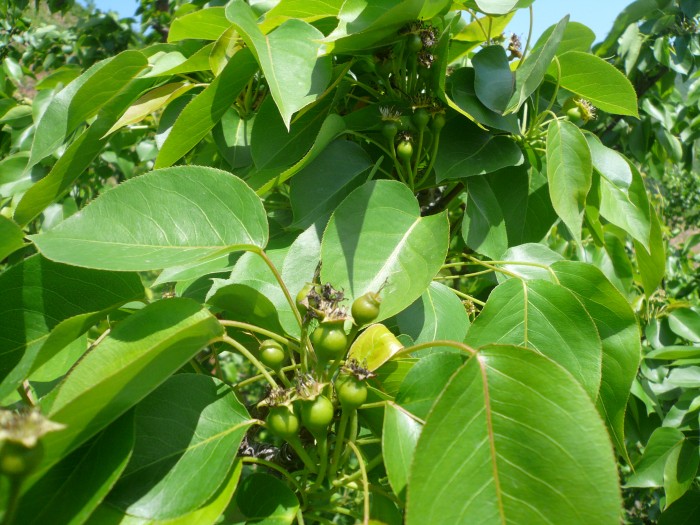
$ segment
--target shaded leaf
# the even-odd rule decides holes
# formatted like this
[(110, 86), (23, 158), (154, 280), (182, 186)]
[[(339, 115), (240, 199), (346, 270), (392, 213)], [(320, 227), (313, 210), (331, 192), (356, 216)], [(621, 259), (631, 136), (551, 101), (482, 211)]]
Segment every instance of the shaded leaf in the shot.
[(405, 493), (414, 451), (423, 426), (413, 417), (394, 403), (388, 402), (385, 407), (382, 437), (382, 451), (384, 463), (391, 486), (395, 494), (405, 501)]

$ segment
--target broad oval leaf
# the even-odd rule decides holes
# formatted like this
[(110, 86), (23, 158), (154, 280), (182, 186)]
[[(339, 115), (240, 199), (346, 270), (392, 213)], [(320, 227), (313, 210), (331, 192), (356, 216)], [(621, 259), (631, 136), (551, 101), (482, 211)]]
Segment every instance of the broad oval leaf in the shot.
[(371, 371), (375, 370), (390, 359), (394, 354), (404, 348), (401, 343), (383, 324), (374, 324), (363, 331), (360, 335), (353, 343), (348, 354), (348, 358), (354, 359)]
[(30, 237), (45, 256), (56, 261), (74, 265), (101, 269), (146, 271), (180, 265), (238, 250), (264, 247), (268, 236), (266, 216), (261, 201), (247, 185), (232, 174), (213, 168), (193, 166), (184, 166), (158, 170), (128, 181), (101, 196), (78, 213), (48, 232)]
[(452, 379), (428, 417), (416, 449), (409, 482), (406, 521), (408, 525), (435, 523), (464, 524), (541, 523), (579, 525), (615, 525), (619, 523), (621, 508), (616, 465), (605, 429), (590, 399), (573, 377), (549, 359), (526, 349), (504, 346), (493, 346), (482, 350), (462, 367)]
[(93, 439), (67, 456), (52, 468), (22, 497), (16, 516), (17, 522), (26, 525), (39, 525), (47, 523), (74, 525), (82, 524), (105, 497), (126, 467), (131, 456), (134, 444), (134, 427), (132, 413), (127, 413), (109, 426)]
[(20, 226), (11, 220), (3, 216), (0, 216), (0, 261), (4, 260), (9, 255), (18, 250), (24, 246), (24, 234)]
[(581, 242), (581, 230), (587, 195), (592, 185), (592, 166), (591, 153), (586, 140), (579, 128), (570, 122), (555, 120), (549, 125), (547, 136), (546, 146), (547, 172), (551, 200), (554, 208), (576, 241)]
[(623, 115), (638, 116), (636, 93), (630, 81), (616, 68), (601, 58), (592, 54), (579, 51), (570, 51), (559, 56), (559, 64), (561, 69), (560, 86), (588, 100), (598, 108), (609, 113)]
[(393, 316), (411, 304), (423, 293), (439, 270), (445, 258), (448, 246), (449, 227), (446, 212), (421, 218), (419, 205), (410, 189), (398, 182), (381, 180), (370, 182), (353, 191), (334, 212), (324, 234), (321, 247), (322, 281), (332, 283), (336, 288), (345, 290), (349, 305), (356, 298), (369, 291), (378, 292), (381, 287), (383, 300), (377, 322)]
[(145, 292), (138, 276), (132, 273), (115, 273), (74, 267), (56, 263), (35, 254), (0, 274), (0, 288), (2, 295), (0, 306), (0, 317), (3, 328), (0, 333), (0, 401), (14, 391), (29, 374), (101, 319), (110, 311), (130, 301), (142, 298)]
[(487, 180), (481, 177), (470, 178), (467, 184), (467, 193), (465, 197), (466, 207), (462, 223), (462, 236), (467, 246), (476, 252), (495, 260), (499, 259), (508, 248), (508, 238), (506, 225), (501, 206)]
[(514, 77), (509, 65), (505, 50), (502, 46), (498, 45), (485, 46), (471, 59), (475, 73), (475, 81), (474, 85), (476, 94), (481, 102), (492, 111), (501, 113), (505, 110), (514, 90)]
[(297, 111), (315, 100), (326, 88), (330, 80), (331, 68), (331, 61), (324, 57), (318, 58), (322, 40), (325, 36), (319, 30), (302, 20), (292, 19), (286, 21), (269, 34), (264, 34), (257, 25), (254, 13), (251, 7), (241, 0), (235, 0), (226, 7), (226, 15), (257, 59), (268, 83), (271, 94), (288, 129), (293, 115)]
[(134, 412), (136, 438), (133, 457), (107, 499), (109, 503), (131, 515), (152, 519), (171, 519), (192, 512), (204, 504), (224, 482), (231, 468), (241, 441), (252, 420), (232, 389), (217, 378), (194, 374), (177, 374), (170, 378), (137, 405)]
[[(413, 303), (395, 317), (395, 322), (398, 329), (398, 333), (410, 336), (415, 344), (441, 340), (463, 341), (469, 327), (470, 322), (465, 309), (460, 300), (451, 289), (443, 284), (434, 281), (418, 300)], [(416, 354), (421, 356), (443, 351), (452, 352), (458, 351), (453, 348), (436, 346), (432, 348), (418, 351)]]
[(173, 20), (168, 32), (168, 42), (175, 42), (186, 39), (217, 40), (231, 25), (226, 16), (225, 8), (221, 7), (211, 7), (192, 12), (176, 18)]
[(669, 326), (674, 333), (691, 342), (700, 343), (700, 313), (694, 309), (686, 308), (679, 308), (672, 311), (669, 316)]
[(598, 269), (590, 264), (572, 261), (555, 262), (551, 267), (562, 286), (566, 287), (576, 295), (592, 318), (600, 335), (603, 352), (602, 357), (601, 384), (598, 402), (599, 411), (607, 424), (616, 447), (621, 455), (626, 456), (624, 433), (625, 412), (631, 386), (636, 374), (641, 358), (640, 332), (635, 314), (626, 299)]
[(657, 427), (651, 435), (645, 447), (641, 459), (637, 462), (633, 474), (626, 480), (625, 487), (662, 487), (664, 484), (664, 472), (666, 463), (669, 456), (674, 449), (681, 446), (685, 440), (685, 437), (681, 431), (677, 429), (668, 427)]
[(295, 520), (299, 505), (297, 498), (288, 486), (281, 480), (266, 473), (256, 472), (242, 480), (234, 497), (236, 505), (236, 516), (230, 523), (240, 524), (247, 523), (256, 523), (274, 525), (291, 525)]
[(589, 314), (573, 293), (562, 286), (540, 280), (522, 281), (518, 279), (510, 279), (493, 290), (485, 306), (472, 325), (467, 335), (466, 342), (474, 347), (478, 347), (494, 343), (519, 345), (537, 350), (565, 368), (575, 377), (593, 400), (597, 400), (601, 378), (602, 344), (595, 325)]
[(223, 334), (223, 328), (215, 317), (193, 300), (175, 298), (156, 302), (137, 312), (115, 326), (106, 338), (80, 361), (53, 394), (42, 399), (41, 407), (50, 419), (66, 425), (63, 430), (49, 434), (44, 438), (45, 454), (41, 467), (42, 471), (73, 450), (137, 403), (183, 365), (209, 342)]

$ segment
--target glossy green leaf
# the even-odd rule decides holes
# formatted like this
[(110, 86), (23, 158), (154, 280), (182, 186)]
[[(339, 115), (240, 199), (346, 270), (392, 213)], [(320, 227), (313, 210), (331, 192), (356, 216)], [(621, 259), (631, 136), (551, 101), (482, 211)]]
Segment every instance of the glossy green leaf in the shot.
[(90, 517), (86, 525), (189, 525), (197, 524), (209, 525), (217, 522), (228, 506), (237, 487), (243, 464), (240, 460), (236, 460), (225, 481), (214, 496), (202, 507), (190, 513), (174, 519), (162, 520), (144, 519), (127, 514), (106, 503), (102, 504)]
[(211, 341), (224, 333), (222, 327), (210, 313), (192, 300), (175, 298), (156, 302), (135, 313), (115, 326), (106, 338), (80, 361), (52, 395), (42, 400), (41, 408), (51, 420), (64, 424), (65, 429), (44, 436), (45, 454), (41, 469), (45, 470), (105, 427), (157, 387)]
[[(595, 33), (589, 28), (583, 24), (576, 22), (570, 21), (567, 25), (556, 51), (557, 56), (561, 55), (570, 51), (575, 51), (588, 52), (596, 38)], [(554, 30), (556, 26), (554, 24), (544, 31), (532, 48), (538, 48), (543, 46)]]
[(134, 443), (134, 427), (132, 414), (129, 413), (120, 418), (106, 428), (93, 439), (66, 457), (52, 468), (35, 484), (23, 496), (16, 515), (16, 522), (26, 525), (38, 525), (48, 523), (67, 525), (80, 525), (87, 519), (107, 494), (126, 467), (131, 456)]
[(418, 418), (424, 420), (428, 417), (430, 410), (454, 374), (464, 364), (464, 358), (459, 354), (443, 352), (426, 356), (421, 359), (409, 370), (396, 395), (395, 402), (403, 408)]
[(517, 111), (527, 99), (540, 85), (562, 39), (569, 19), (568, 15), (560, 21), (542, 46), (535, 49), (530, 53), (516, 71), (515, 78), (515, 91), (508, 105), (507, 112), (511, 113)]
[(131, 180), (102, 195), (81, 211), (48, 232), (30, 237), (45, 256), (57, 261), (75, 265), (102, 269), (127, 270), (150, 270), (179, 265), (237, 250), (264, 247), (267, 241), (267, 222), (261, 201), (244, 182), (227, 172), (208, 167), (182, 166), (155, 171)]
[(63, 154), (54, 165), (48, 175), (37, 182), (25, 193), (15, 209), (14, 218), (19, 224), (27, 224), (36, 217), (52, 203), (56, 202), (73, 188), (77, 180), (104, 148), (109, 140), (106, 134), (122, 113), (140, 94), (143, 90), (147, 89), (153, 85), (153, 80), (143, 79), (137, 79), (105, 105), (89, 128), (70, 144)]
[(385, 466), (389, 481), (394, 492), (400, 499), (405, 500), (405, 493), (414, 451), (423, 426), (416, 418), (397, 405), (390, 402), (385, 406), (382, 439), (382, 452)]
[(634, 473), (626, 480), (625, 487), (662, 487), (664, 483), (664, 473), (666, 462), (669, 456), (674, 448), (681, 447), (685, 439), (683, 433), (676, 429), (668, 427), (660, 427), (655, 429), (644, 449), (643, 455), (639, 462), (634, 466)]
[(151, 519), (170, 519), (185, 515), (203, 506), (225, 481), (235, 458), (235, 454), (247, 429), (252, 423), (249, 415), (230, 387), (216, 378), (193, 374), (177, 374), (170, 378), (137, 405), (134, 412), (136, 438), (133, 457), (107, 499), (110, 504), (131, 515)]
[(300, 505), (297, 498), (288, 486), (281, 480), (271, 475), (263, 473), (253, 473), (242, 480), (235, 495), (236, 509), (235, 515), (229, 516), (227, 511), (227, 523), (231, 525), (242, 525), (246, 523), (255, 523), (269, 525), (291, 525), (294, 521)]
[(638, 116), (636, 94), (630, 81), (616, 68), (598, 56), (579, 51), (571, 51), (559, 56), (559, 65), (561, 69), (560, 86), (588, 100), (598, 108), (609, 113), (623, 115)]
[(337, 16), (343, 3), (343, 0), (282, 0), (266, 13), (263, 21), (260, 25), (261, 30), (265, 33), (281, 24), (287, 20), (293, 18), (303, 20), (309, 23), (325, 18)]
[(532, 523), (617, 525), (620, 521), (621, 500), (617, 486), (617, 468), (605, 429), (588, 396), (573, 377), (549, 359), (526, 349), (504, 346), (484, 348), (455, 374), (429, 415), (416, 448), (409, 482), (406, 521), (408, 525), (432, 523), (528, 524)]
[(242, 119), (234, 108), (229, 108), (224, 114), (221, 119), (215, 126), (212, 131), (213, 138), (221, 155), (233, 169), (246, 167), (252, 164), (251, 145), (252, 130), (255, 120), (254, 116), (248, 119)]
[(33, 185), (36, 179), (40, 178), (43, 173), (36, 166), (32, 169), (27, 170), (29, 155), (29, 151), (22, 151), (7, 156), (0, 161), (0, 196), (5, 197), (12, 197), (17, 194), (24, 192)]
[(466, 25), (451, 37), (453, 41), (466, 42), (477, 45), (489, 39), (489, 27), (491, 30), (491, 34), (496, 35), (504, 32), (508, 24), (516, 13), (512, 12), (507, 14), (498, 16), (489, 16), (477, 17), (475, 20)]
[(473, 347), (478, 347), (493, 343), (518, 345), (534, 349), (555, 361), (573, 375), (593, 400), (597, 400), (601, 379), (602, 344), (595, 325), (591, 317), (574, 294), (562, 286), (541, 280), (521, 281), (517, 279), (510, 279), (493, 290), (485, 306), (470, 328), (465, 341)]
[(505, 116), (501, 115), (496, 112), (489, 109), (481, 102), (477, 96), (475, 88), (475, 73), (473, 68), (468, 68), (464, 67), (456, 70), (448, 77), (448, 84), (446, 88), (455, 104), (464, 111), (469, 114), (478, 122), (485, 126), (509, 132), (516, 135), (520, 133), (517, 115), (513, 114)]
[(121, 304), (144, 297), (144, 290), (138, 275), (130, 273), (116, 273), (84, 269), (55, 263), (35, 254), (0, 274), (0, 287), (3, 299), (0, 303), (0, 316), (3, 326), (0, 336), (0, 400), (10, 394), (35, 369)]
[(651, 296), (661, 283), (666, 271), (666, 250), (663, 238), (659, 219), (654, 209), (650, 203), (651, 232), (650, 233), (650, 250), (647, 250), (642, 244), (635, 240), (634, 245), (638, 268), (644, 290), (647, 297)]
[(494, 136), (481, 130), (477, 126), (462, 118), (455, 118), (449, 121), (441, 133), (437, 156), (434, 167), (438, 182), (448, 179), (457, 179), (488, 174), (509, 166), (516, 166), (523, 163), (524, 158), (521, 150), (513, 140), (503, 135)]
[(419, 206), (412, 192), (403, 184), (393, 181), (374, 181), (365, 184), (352, 192), (335, 211), (326, 228), (321, 247), (321, 282), (331, 282), (336, 288), (344, 289), (349, 305), (356, 298), (369, 291), (378, 291), (381, 287), (383, 299), (378, 321), (391, 317), (413, 303), (426, 289), (443, 264), (448, 245), (448, 225), (446, 212), (421, 218)]
[(168, 42), (175, 42), (186, 39), (217, 40), (231, 25), (226, 16), (225, 8), (221, 7), (208, 7), (210, 8), (201, 9), (176, 18), (173, 20), (168, 32)]
[(552, 268), (561, 285), (572, 291), (581, 302), (594, 321), (602, 343), (602, 363), (601, 384), (597, 406), (609, 428), (611, 436), (620, 454), (625, 456), (624, 421), (629, 393), (641, 359), (640, 333), (635, 314), (627, 301), (604, 276), (601, 271), (590, 264), (570, 261), (562, 261), (553, 263)]
[(476, 94), (481, 102), (489, 109), (495, 112), (502, 113), (506, 108), (515, 88), (515, 78), (510, 68), (505, 49), (499, 45), (491, 45), (482, 48), (472, 59), (472, 63), (475, 73), (475, 81), (474, 85)]
[(323, 149), (317, 158), (296, 174), (290, 184), (290, 198), (294, 219), (293, 227), (306, 228), (316, 221), (322, 221), (327, 218), (346, 196), (367, 178), (362, 176), (371, 166), (370, 156), (356, 143), (344, 140), (336, 140)]
[(517, 6), (520, 0), (474, 0), (479, 9), (485, 13), (489, 14), (500, 15), (507, 13)]
[(386, 363), (375, 371), (377, 377), (373, 381), (381, 386), (382, 391), (391, 396), (395, 396), (398, 392), (399, 388), (409, 371), (419, 361), (412, 358), (410, 359), (394, 359)]
[(666, 497), (664, 509), (682, 497), (691, 487), (696, 477), (700, 463), (700, 452), (697, 445), (686, 439), (681, 446), (673, 448), (668, 456), (664, 469), (663, 484)]
[(470, 178), (467, 185), (466, 209), (463, 217), (462, 228), (462, 235), (466, 245), (474, 251), (495, 260), (499, 259), (508, 247), (508, 239), (507, 230), (501, 207), (488, 182), (482, 177)]
[(318, 58), (321, 45), (320, 41), (324, 36), (320, 31), (302, 20), (292, 19), (285, 22), (269, 34), (264, 34), (257, 25), (255, 16), (250, 6), (241, 0), (235, 0), (226, 6), (226, 14), (256, 58), (265, 76), (272, 96), (288, 129), (293, 114), (315, 100), (326, 88), (330, 80), (331, 62), (325, 58)]
[(694, 346), (671, 346), (661, 347), (645, 354), (644, 359), (651, 359), (670, 360), (683, 359), (700, 358), (700, 347)]
[(20, 249), (25, 245), (24, 240), (24, 234), (20, 226), (11, 220), (3, 216), (0, 216), (0, 261), (4, 260), (7, 256)]
[(149, 115), (165, 106), (171, 101), (196, 86), (186, 82), (174, 82), (157, 87), (150, 91), (134, 102), (112, 127), (105, 134), (109, 134), (123, 127), (139, 122)]
[(258, 66), (249, 50), (243, 49), (236, 53), (216, 78), (184, 108), (173, 125), (172, 130), (161, 147), (155, 163), (156, 168), (168, 167), (175, 163), (203, 139), (223, 116), (257, 70)]
[(177, 51), (160, 54), (156, 60), (152, 56), (153, 63), (152, 67), (143, 77), (160, 77), (209, 70), (210, 66), (209, 59), (210, 54), (214, 46), (213, 42), (203, 46), (188, 57)]
[(671, 330), (682, 338), (695, 343), (700, 343), (700, 314), (695, 310), (688, 308), (679, 308), (673, 310), (669, 315), (668, 319)]
[[(460, 300), (450, 288), (438, 282), (432, 282), (429, 287), (418, 300), (397, 315), (395, 319), (399, 333), (409, 335), (415, 344), (441, 340), (463, 341), (469, 326), (469, 318)], [(437, 346), (432, 348), (420, 351), (420, 356), (441, 351), (448, 351), (455, 352), (454, 348)]]
[(391, 333), (387, 327), (382, 324), (374, 324), (363, 330), (353, 343), (348, 354), (348, 358), (354, 359), (371, 371), (375, 370), (391, 359), (394, 354), (403, 349), (401, 342)]
[(632, 168), (625, 158), (620, 154), (602, 144), (598, 138), (591, 134), (585, 134), (590, 150), (594, 169), (600, 174), (600, 214), (609, 221), (627, 232), (648, 250), (651, 230), (651, 221), (649, 213), (649, 203), (644, 183), (638, 171)]
[(691, 525), (697, 522), (700, 517), (700, 491), (696, 490), (691, 490), (669, 508), (663, 512), (659, 518), (658, 525)]
[(570, 122), (555, 120), (549, 125), (546, 144), (547, 170), (550, 197), (554, 208), (576, 241), (581, 242), (581, 230), (587, 195), (591, 187), (592, 181), (592, 166), (591, 153), (586, 140), (579, 128)]
[(29, 166), (34, 165), (40, 160), (56, 151), (66, 138), (77, 126), (97, 113), (101, 107), (121, 91), (141, 71), (147, 66), (147, 60), (141, 52), (129, 49), (113, 57), (97, 63), (63, 89), (51, 102), (37, 123), (31, 150)]
[[(555, 262), (563, 260), (563, 256), (549, 248), (543, 244), (531, 243), (525, 244), (513, 247), (506, 251), (502, 258), (503, 262), (512, 261), (512, 262), (501, 267), (510, 273), (525, 279), (541, 279), (556, 282), (553, 272), (549, 267)], [(503, 282), (512, 276), (504, 275), (498, 277), (499, 281)]]

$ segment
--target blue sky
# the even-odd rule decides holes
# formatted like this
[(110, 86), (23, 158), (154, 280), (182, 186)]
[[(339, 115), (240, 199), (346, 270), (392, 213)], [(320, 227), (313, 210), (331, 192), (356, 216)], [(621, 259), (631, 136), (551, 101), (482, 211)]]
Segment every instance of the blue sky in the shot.
[[(610, 28), (615, 17), (631, 0), (536, 0), (533, 5), (535, 17), (534, 16), (533, 36), (535, 40), (546, 28), (555, 23), (567, 14), (571, 14), (571, 20), (583, 23), (592, 29), (597, 34), (597, 41), (602, 40)], [(136, 0), (94, 0), (97, 7), (103, 10), (115, 10), (122, 16), (132, 16), (137, 6)], [(527, 10), (521, 10), (516, 15), (507, 29), (521, 36), (524, 43), (528, 30), (529, 18)]]

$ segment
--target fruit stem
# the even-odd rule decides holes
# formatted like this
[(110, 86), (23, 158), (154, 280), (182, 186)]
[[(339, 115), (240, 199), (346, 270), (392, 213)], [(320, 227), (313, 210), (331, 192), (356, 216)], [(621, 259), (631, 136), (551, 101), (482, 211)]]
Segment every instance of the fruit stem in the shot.
[(308, 454), (302, 445), (298, 437), (299, 436), (291, 436), (286, 439), (287, 443), (291, 446), (300, 458), (308, 470), (314, 474), (318, 472), (317, 466)]
[[(350, 423), (350, 429), (347, 440), (348, 444), (355, 442), (357, 436), (358, 426), (358, 422), (357, 411), (355, 410), (351, 416)], [(340, 470), (344, 466), (348, 459), (350, 454), (350, 448), (345, 448), (344, 452), (340, 460), (338, 467)]]
[(21, 486), (24, 478), (11, 477), (10, 480), (10, 491), (2, 525), (10, 525), (14, 523), (16, 513), (18, 506)]
[(241, 344), (226, 334), (220, 339), (234, 348), (251, 362), (261, 373), (274, 389), (278, 388), (278, 385), (274, 379), (269, 373), (263, 364), (249, 351)]
[(369, 489), (369, 483), (367, 474), (367, 470), (364, 459), (362, 457), (360, 452), (355, 444), (351, 442), (348, 442), (348, 447), (353, 451), (357, 458), (361, 474), (363, 487), (364, 507), (364, 512), (363, 525), (368, 525), (369, 523), (370, 510)]
[(335, 479), (337, 473), (336, 469), (339, 462), (345, 433), (350, 416), (349, 412), (355, 412), (355, 410), (347, 411), (349, 410), (343, 410), (341, 416), (339, 424), (338, 431), (336, 435), (332, 459), (330, 465), (329, 477), (331, 481)]
[(327, 430), (323, 432), (321, 432), (314, 436), (317, 442), (317, 448), (319, 456), (319, 470), (318, 475), (314, 484), (314, 487), (320, 487), (323, 482), (324, 481), (328, 465), (328, 441)]

